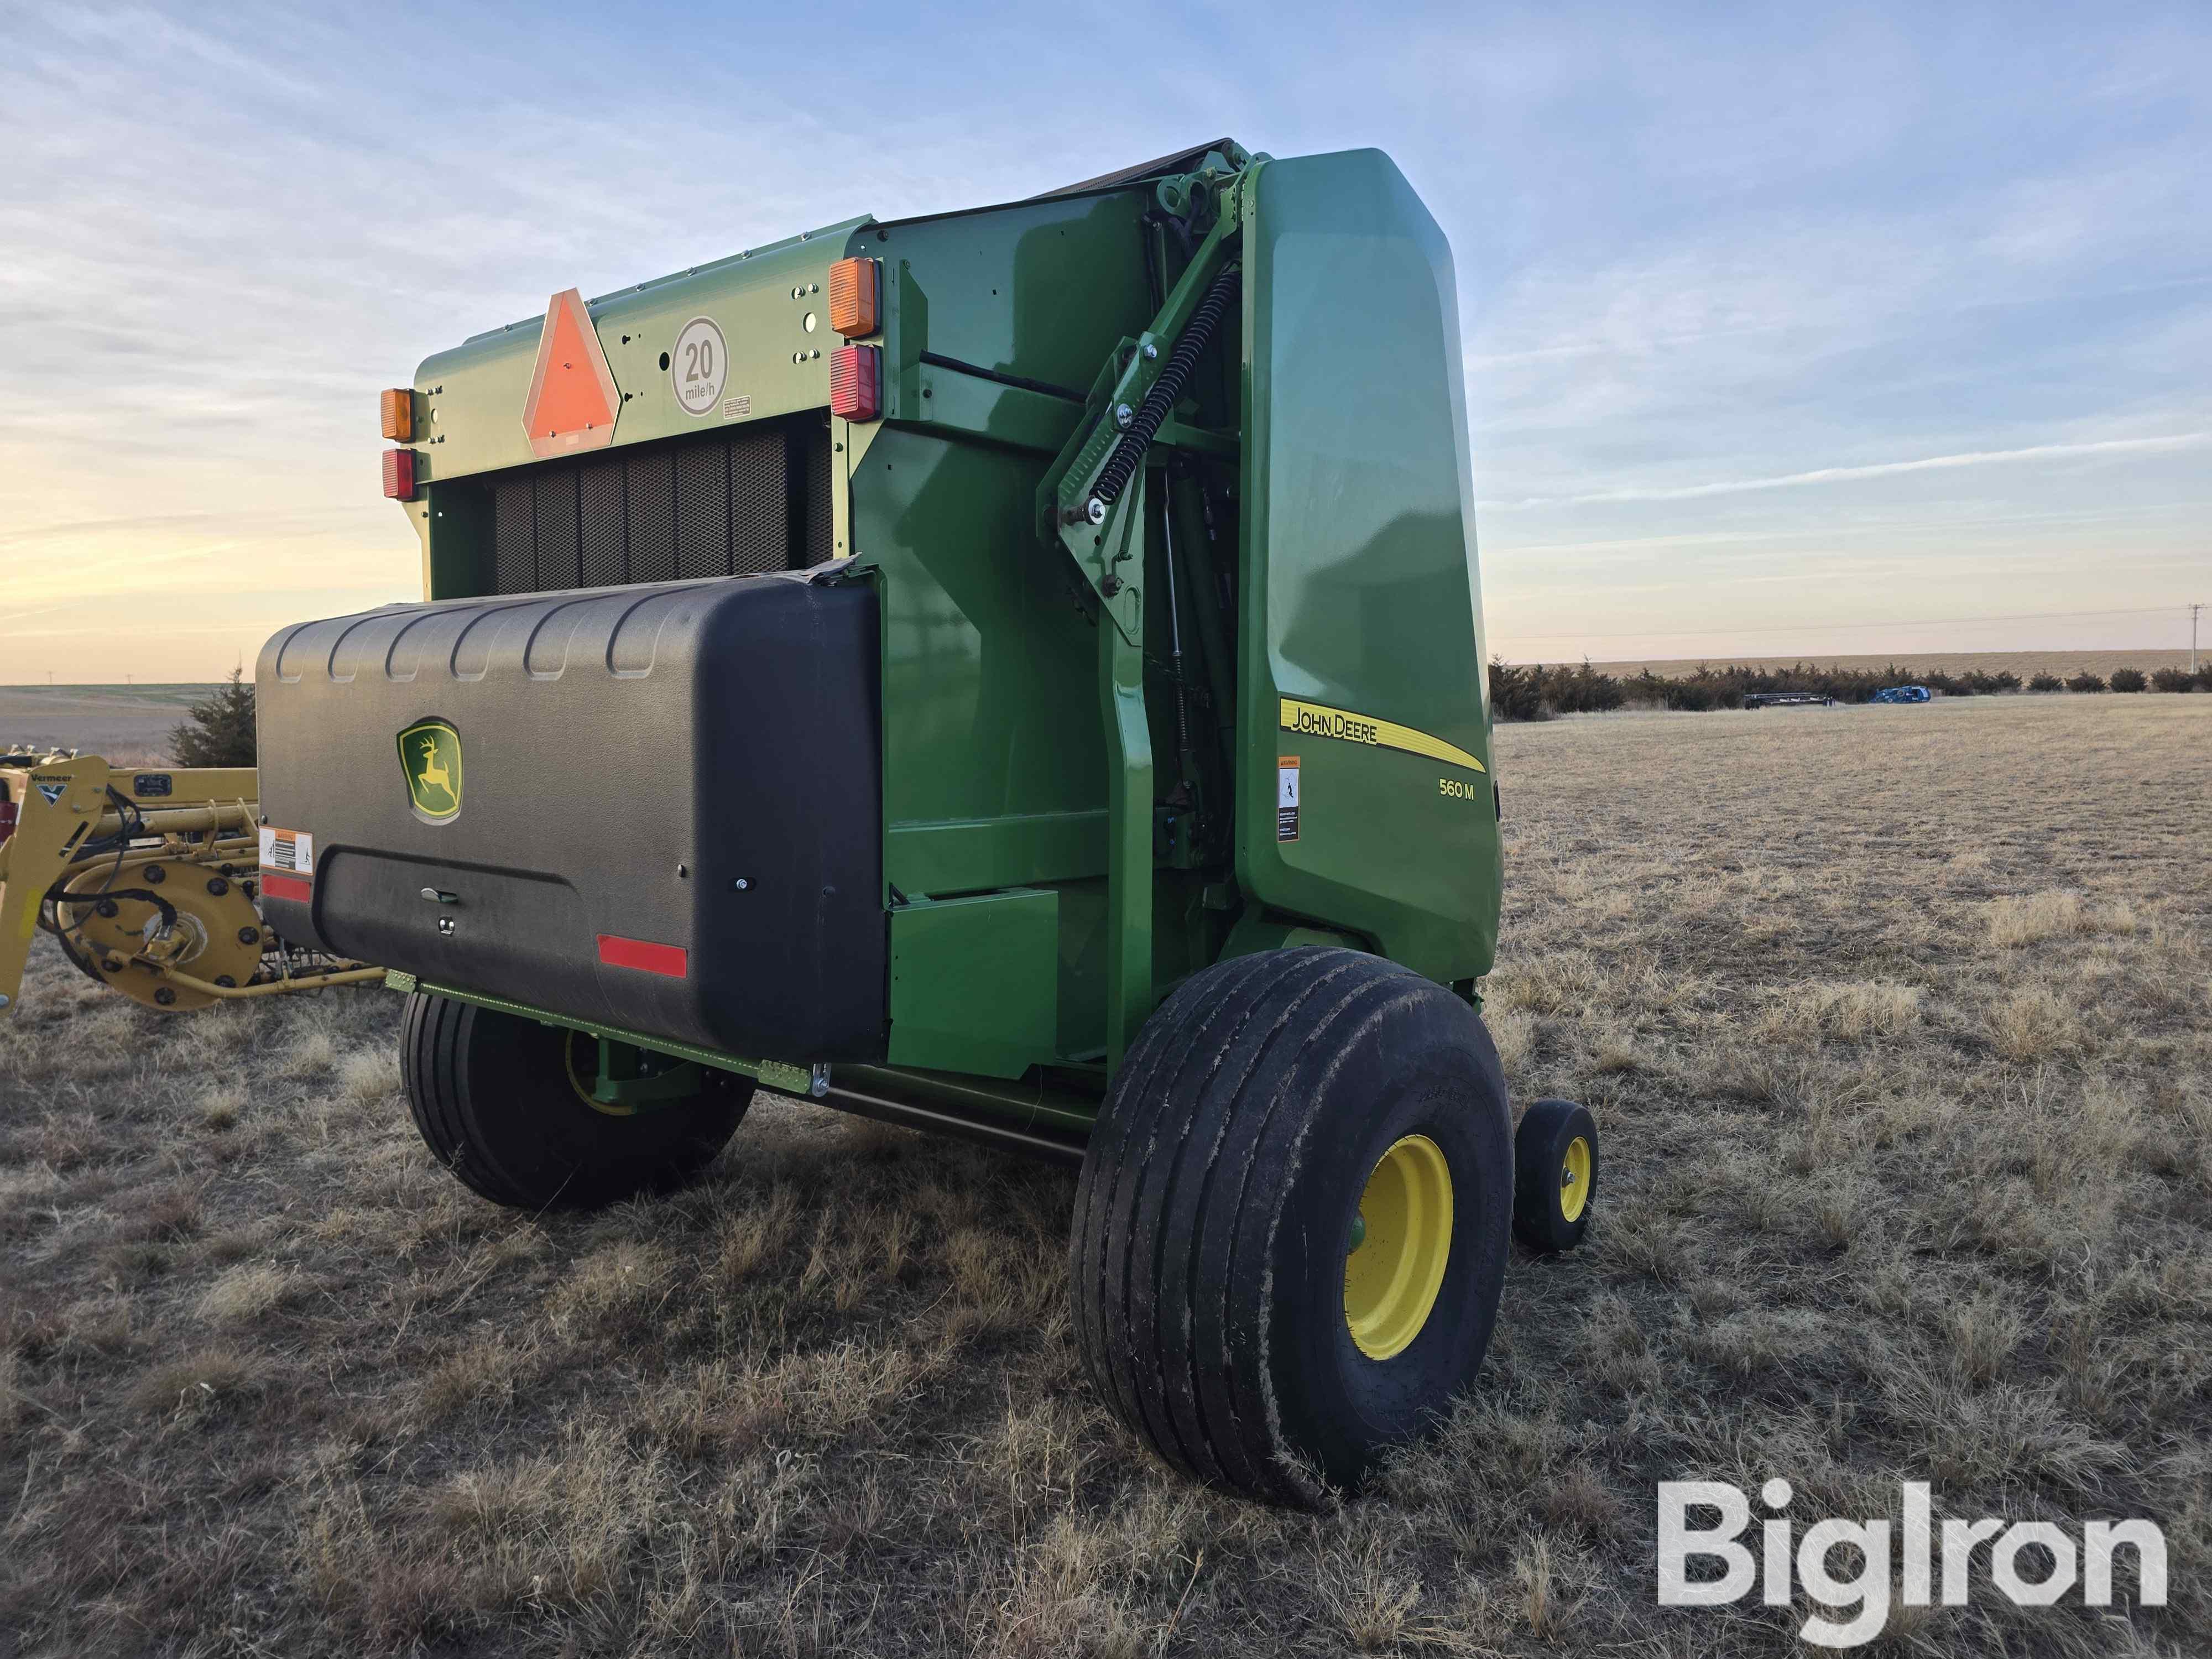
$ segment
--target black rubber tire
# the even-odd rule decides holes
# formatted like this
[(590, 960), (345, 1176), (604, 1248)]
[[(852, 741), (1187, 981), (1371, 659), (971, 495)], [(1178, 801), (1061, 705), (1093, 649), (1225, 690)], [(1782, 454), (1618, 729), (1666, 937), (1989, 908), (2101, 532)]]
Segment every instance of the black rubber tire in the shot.
[[(1576, 1248), (1587, 1232), (1599, 1194), (1599, 1139), (1594, 1118), (1586, 1107), (1570, 1100), (1546, 1097), (1528, 1106), (1515, 1134), (1514, 1231), (1525, 1245), (1540, 1253), (1556, 1253)], [(1562, 1204), (1563, 1176), (1571, 1144), (1579, 1138), (1586, 1143), (1589, 1157), (1589, 1184), (1577, 1215), (1570, 1220)]]
[(598, 1110), (580, 1097), (569, 1077), (567, 1048), (573, 1033), (530, 1019), (418, 992), (407, 1000), (401, 1031), (401, 1076), (419, 1134), (435, 1157), (470, 1188), (497, 1204), (528, 1210), (589, 1208), (681, 1184), (702, 1169), (725, 1146), (750, 1104), (754, 1085), (742, 1076), (708, 1071), (699, 1095), (622, 1116)]
[[(1260, 1499), (1310, 1507), (1358, 1481), (1383, 1450), (1425, 1434), (1475, 1378), (1494, 1325), (1508, 1250), (1511, 1163), (1510, 1114), (1497, 1052), (1474, 1010), (1445, 988), (1382, 959), (1339, 947), (1299, 947), (1231, 959), (1194, 975), (1145, 1023), (1109, 1091), (1083, 1164), (1070, 1248), (1073, 1323), (1085, 1372), (1120, 1420), (1171, 1463), (1199, 1479)], [(1386, 1361), (1371, 1359), (1354, 1343), (1344, 1311), (1345, 1264), (1368, 1174), (1398, 1139), (1416, 1133), (1438, 1144), (1452, 1182), (1454, 1221), (1442, 1282), (1431, 1311), (1407, 1346)]]

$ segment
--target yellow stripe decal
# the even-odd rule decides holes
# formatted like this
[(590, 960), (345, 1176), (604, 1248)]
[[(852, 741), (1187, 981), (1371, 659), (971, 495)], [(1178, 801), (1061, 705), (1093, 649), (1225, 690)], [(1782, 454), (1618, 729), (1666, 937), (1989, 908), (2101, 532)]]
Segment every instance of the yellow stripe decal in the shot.
[(1487, 771), (1481, 762), (1472, 754), (1422, 731), (1380, 719), (1285, 697), (1280, 700), (1280, 726), (1285, 731), (1395, 749), (1480, 772)]

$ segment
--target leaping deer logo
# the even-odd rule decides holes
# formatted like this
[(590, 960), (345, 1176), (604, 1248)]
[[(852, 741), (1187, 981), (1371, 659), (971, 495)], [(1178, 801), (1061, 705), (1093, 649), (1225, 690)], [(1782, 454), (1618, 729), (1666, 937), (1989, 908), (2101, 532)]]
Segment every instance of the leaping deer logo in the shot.
[(435, 787), (442, 791), (448, 799), (458, 802), (452, 787), (449, 770), (440, 760), (440, 747), (435, 733), (424, 733), (421, 738), (422, 766), (416, 775), (422, 791)]
[(398, 737), (398, 751), (411, 804), (417, 813), (428, 820), (441, 821), (453, 817), (460, 811), (463, 784), (463, 750), (458, 732), (441, 720), (424, 720), (403, 731)]

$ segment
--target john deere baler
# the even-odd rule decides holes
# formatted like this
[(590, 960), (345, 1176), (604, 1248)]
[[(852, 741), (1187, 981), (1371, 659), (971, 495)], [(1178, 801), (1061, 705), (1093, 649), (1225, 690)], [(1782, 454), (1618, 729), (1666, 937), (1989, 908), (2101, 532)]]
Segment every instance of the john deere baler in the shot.
[(1391, 161), (1376, 151), (1271, 161), (1224, 141), (1032, 199), (918, 220), (848, 222), (511, 324), (434, 356), (384, 400), (385, 484), (422, 534), (426, 600), (284, 630), (259, 660), (264, 830), (295, 849), (264, 899), (284, 936), (387, 964), (409, 1000), (403, 1071), (425, 1139), (477, 1192), (517, 1206), (599, 1202), (689, 1176), (722, 1150), (758, 1082), (893, 1121), (956, 1131), (1082, 1163), (1071, 1262), (1079, 1341), (1101, 1393), (1161, 1453), (1200, 1475), (1263, 1496), (1306, 1501), (1421, 1427), (1480, 1363), (1512, 1222), (1547, 1248), (1578, 1238), (1595, 1182), (1595, 1131), (1581, 1108), (1540, 1102), (1516, 1138), (1474, 988), (1493, 959), (1500, 883), (1454, 277), (1444, 239)]

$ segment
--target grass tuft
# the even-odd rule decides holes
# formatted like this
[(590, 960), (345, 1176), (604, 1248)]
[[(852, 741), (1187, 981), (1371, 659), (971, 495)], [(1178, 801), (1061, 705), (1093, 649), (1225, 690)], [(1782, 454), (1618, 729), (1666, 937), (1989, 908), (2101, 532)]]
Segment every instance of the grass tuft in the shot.
[(211, 1411), (260, 1389), (265, 1379), (264, 1370), (249, 1358), (227, 1351), (208, 1351), (159, 1364), (143, 1373), (128, 1391), (128, 1403), (134, 1412), (148, 1417), (187, 1417)]
[(200, 1317), (210, 1323), (231, 1326), (252, 1325), (297, 1297), (300, 1290), (297, 1275), (291, 1270), (264, 1263), (236, 1267), (226, 1272), (200, 1296), (196, 1308)]

